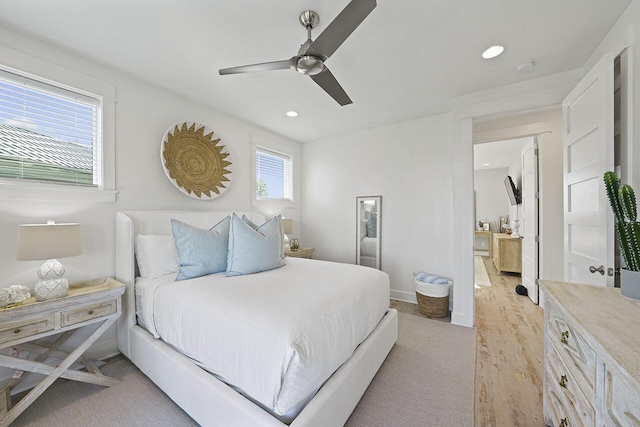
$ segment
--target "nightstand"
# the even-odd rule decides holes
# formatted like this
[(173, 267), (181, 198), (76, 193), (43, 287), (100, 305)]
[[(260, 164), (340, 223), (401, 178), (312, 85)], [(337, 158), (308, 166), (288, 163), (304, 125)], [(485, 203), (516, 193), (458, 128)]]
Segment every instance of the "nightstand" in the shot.
[[(121, 297), (125, 290), (124, 285), (110, 278), (104, 278), (71, 284), (68, 296), (46, 301), (38, 301), (33, 297), (28, 299), (20, 306), (0, 310), (0, 349), (11, 348), (14, 355), (27, 353), (38, 355), (33, 359), (29, 359), (0, 354), (0, 366), (17, 370), (13, 378), (0, 392), (0, 426), (9, 425), (58, 378), (62, 378), (106, 386), (117, 384), (120, 380), (103, 375), (93, 360), (86, 358), (83, 354), (116, 320), (121, 315)], [(47, 375), (44, 379), (33, 388), (13, 407), (11, 401), (11, 390), (21, 382), (30, 372)], [(100, 324), (88, 337), (69, 353), (58, 350), (79, 328), (96, 323)], [(77, 361), (86, 366), (86, 372), (69, 368)], [(37, 342), (38, 339), (60, 334), (53, 342)], [(57, 366), (44, 362), (50, 358), (61, 360)]]
[(311, 259), (313, 257), (314, 249), (316, 248), (310, 247), (300, 247), (299, 249), (295, 251), (289, 250), (285, 250), (285, 255), (288, 257), (307, 258)]

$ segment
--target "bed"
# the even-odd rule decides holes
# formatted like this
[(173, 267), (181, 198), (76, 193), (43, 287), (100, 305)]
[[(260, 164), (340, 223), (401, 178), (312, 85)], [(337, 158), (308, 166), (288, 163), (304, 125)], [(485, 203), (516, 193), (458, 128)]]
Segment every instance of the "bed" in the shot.
[[(231, 213), (223, 211), (129, 211), (116, 214), (116, 278), (127, 286), (123, 301), (123, 313), (118, 323), (118, 345), (121, 352), (125, 355), (195, 420), (203, 426), (285, 426), (290, 421), (285, 417), (277, 418), (269, 413), (262, 404), (241, 394), (171, 345), (155, 336), (147, 329), (138, 324), (135, 293), (136, 267), (134, 252), (135, 235), (154, 234), (170, 234), (169, 219), (174, 218), (197, 227), (207, 228)], [(309, 394), (310, 400), (290, 423), (291, 427), (316, 426), (339, 426), (345, 423), (397, 339), (397, 311), (385, 309), (381, 320), (371, 327), (375, 328), (358, 346), (320, 388)], [(264, 216), (254, 212), (237, 212), (256, 223), (264, 223)], [(309, 260), (287, 259), (291, 271), (305, 267), (298, 264)], [(271, 274), (274, 281), (284, 282), (279, 275), (286, 271), (286, 266)], [(250, 280), (250, 276), (244, 276), (241, 280)], [(197, 287), (199, 283), (196, 279), (193, 283)], [(148, 320), (145, 316), (145, 323), (148, 329)]]

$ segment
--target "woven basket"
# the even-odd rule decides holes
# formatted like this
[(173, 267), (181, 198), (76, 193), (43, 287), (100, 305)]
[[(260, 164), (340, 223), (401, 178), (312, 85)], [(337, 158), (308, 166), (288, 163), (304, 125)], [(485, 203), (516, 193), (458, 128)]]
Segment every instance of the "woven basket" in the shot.
[(447, 317), (449, 314), (449, 295), (440, 298), (432, 297), (428, 296), (416, 291), (416, 296), (418, 304), (418, 309), (420, 313), (430, 318), (438, 318)]

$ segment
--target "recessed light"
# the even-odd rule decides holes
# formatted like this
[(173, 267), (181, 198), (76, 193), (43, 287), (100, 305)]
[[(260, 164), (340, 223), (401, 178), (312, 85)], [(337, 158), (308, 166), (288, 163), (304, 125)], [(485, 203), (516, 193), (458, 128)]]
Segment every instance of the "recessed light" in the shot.
[(484, 163), (483, 166), (490, 166), (490, 163)]
[(498, 56), (503, 53), (504, 49), (504, 47), (499, 45), (495, 45), (490, 47), (483, 52), (482, 57), (485, 59), (489, 59), (494, 58)]
[(298, 116), (298, 113), (295, 111), (289, 111), (285, 114), (290, 117), (294, 117)]

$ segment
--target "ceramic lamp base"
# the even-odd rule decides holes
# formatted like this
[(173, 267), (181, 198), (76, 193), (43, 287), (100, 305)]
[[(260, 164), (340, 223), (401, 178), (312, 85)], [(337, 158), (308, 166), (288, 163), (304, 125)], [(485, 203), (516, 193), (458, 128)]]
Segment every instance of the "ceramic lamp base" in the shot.
[(65, 273), (65, 269), (63, 265), (59, 261), (55, 259), (49, 259), (43, 263), (38, 272), (38, 276), (41, 280), (46, 281), (58, 279), (61, 279)]
[(68, 281), (65, 277), (60, 279), (48, 280), (44, 280), (37, 283), (34, 290), (35, 296), (38, 301), (43, 301), (61, 297), (68, 295), (69, 287)]

